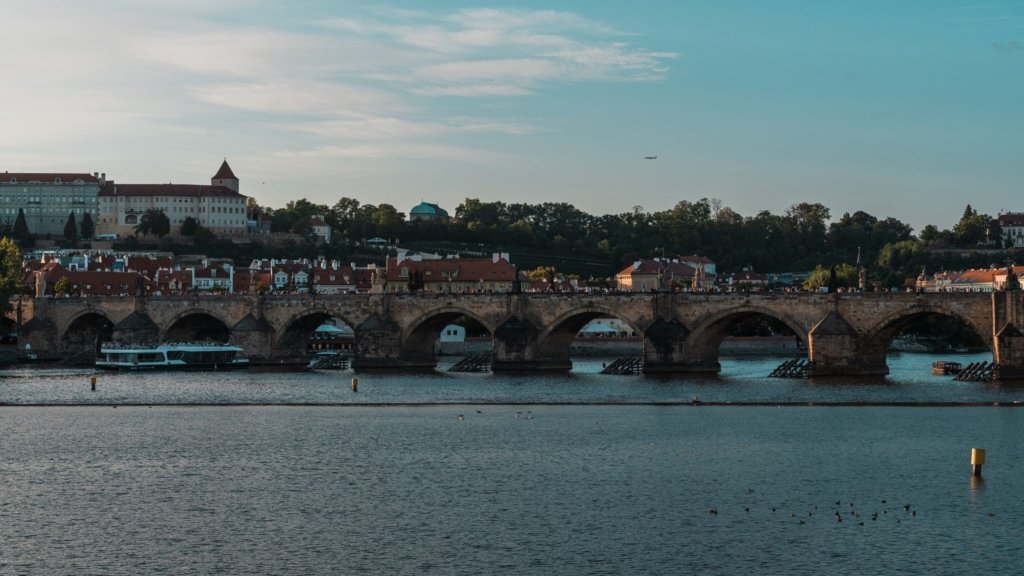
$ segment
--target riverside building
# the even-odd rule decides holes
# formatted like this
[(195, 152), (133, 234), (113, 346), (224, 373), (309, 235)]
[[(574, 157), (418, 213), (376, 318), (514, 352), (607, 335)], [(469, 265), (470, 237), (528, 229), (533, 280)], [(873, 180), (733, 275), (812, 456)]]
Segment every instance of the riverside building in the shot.
[(179, 236), (182, 224), (188, 216), (194, 218), (200, 225), (221, 236), (243, 235), (247, 230), (246, 197), (239, 192), (239, 181), (225, 159), (209, 185), (177, 184), (118, 184), (107, 181), (99, 195), (99, 220), (96, 233), (123, 237), (133, 234), (143, 215), (150, 209), (162, 210), (170, 222), (170, 236)]
[(105, 174), (71, 173), (14, 173), (4, 172), (0, 177), (0, 223), (13, 226), (20, 210), (24, 211), (26, 222), (30, 233), (40, 236), (52, 235), (57, 236), (63, 235), (69, 214), (74, 214), (79, 231), (85, 214), (96, 224), (98, 208), (98, 195), (105, 185)]

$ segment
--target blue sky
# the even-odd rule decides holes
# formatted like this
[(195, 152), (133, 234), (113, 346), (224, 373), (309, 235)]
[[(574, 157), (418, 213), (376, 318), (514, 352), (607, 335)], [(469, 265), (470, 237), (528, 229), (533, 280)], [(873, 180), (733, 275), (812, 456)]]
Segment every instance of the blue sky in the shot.
[(453, 210), (466, 197), (513, 202), (565, 201), (593, 214), (665, 210), (680, 201), (711, 197), (749, 217), (764, 209), (779, 213), (797, 202), (822, 202), (835, 217), (858, 209), (908, 222), (918, 230), (928, 223), (950, 228), (968, 202), (981, 212), (1024, 211), (1024, 2), (726, 1), (633, 2), (609, 1), (480, 3), (467, 1), (399, 2), (188, 0), (38, 1), (5, 3), (0, 65), (7, 75), (0, 89), (0, 166), (7, 171), (105, 172), (118, 182), (206, 183), (225, 156), (241, 180), (243, 192), (272, 207), (300, 197), (331, 205), (343, 195), (368, 203), (391, 203), (404, 212), (423, 199)]

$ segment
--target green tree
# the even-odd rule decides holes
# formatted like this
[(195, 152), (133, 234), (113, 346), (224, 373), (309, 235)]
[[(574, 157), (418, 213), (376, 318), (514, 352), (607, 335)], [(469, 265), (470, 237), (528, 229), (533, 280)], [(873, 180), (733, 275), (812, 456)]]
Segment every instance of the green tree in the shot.
[(527, 278), (534, 280), (546, 280), (553, 277), (556, 273), (556, 269), (552, 266), (538, 266), (537, 268), (527, 271), (526, 274)]
[(68, 296), (72, 294), (73, 288), (72, 284), (68, 276), (63, 276), (55, 283), (54, 288), (56, 295), (61, 296)]
[(214, 233), (208, 229), (202, 226), (199, 226), (193, 237), (193, 245), (205, 251), (210, 251), (217, 245), (218, 239)]
[(95, 226), (92, 220), (90, 213), (86, 212), (83, 216), (80, 227), (80, 237), (84, 239), (92, 239), (95, 233)]
[(30, 236), (30, 232), (23, 209), (19, 208), (13, 230), (14, 239), (20, 242), (28, 240)]
[(73, 244), (78, 240), (78, 230), (75, 217), (74, 212), (70, 212), (63, 231), (64, 238), (69, 242)]
[[(844, 263), (835, 266), (836, 273), (837, 287), (853, 288), (858, 286), (859, 274), (859, 270), (852, 265)], [(827, 268), (819, 264), (804, 283), (804, 287), (810, 290), (814, 290), (829, 286), (831, 278), (831, 268)]]
[(0, 312), (6, 312), (10, 307), (10, 297), (19, 292), (22, 275), (22, 256), (16, 243), (12, 239), (4, 237), (0, 239)]
[(953, 231), (957, 244), (964, 247), (970, 247), (985, 244), (1001, 244), (1001, 229), (996, 219), (986, 214), (980, 214), (968, 204), (959, 222), (954, 226)]
[(135, 228), (136, 233), (146, 236), (153, 234), (159, 238), (167, 235), (170, 231), (170, 220), (162, 210), (151, 208), (146, 211), (140, 219), (139, 223)]
[(183, 221), (181, 227), (181, 236), (192, 237), (198, 232), (200, 225), (197, 219), (191, 216), (187, 216)]

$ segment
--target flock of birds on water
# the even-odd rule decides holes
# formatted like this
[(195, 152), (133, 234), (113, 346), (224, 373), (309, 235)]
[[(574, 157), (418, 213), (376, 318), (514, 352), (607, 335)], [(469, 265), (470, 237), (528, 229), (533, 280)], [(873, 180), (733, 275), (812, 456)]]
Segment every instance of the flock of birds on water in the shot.
[[(513, 418), (520, 419), (518, 418), (532, 419), (533, 415), (532, 411), (529, 410), (525, 411), (516, 411)], [(460, 421), (464, 421), (466, 415), (460, 414), (456, 417)], [(482, 410), (475, 410), (475, 414), (482, 414)]]
[[(865, 518), (874, 523), (880, 520), (895, 519), (895, 524), (900, 524), (904, 520), (917, 518), (917, 511), (913, 509), (909, 503), (893, 507), (893, 514), (889, 514), (889, 506), (886, 499), (881, 499), (880, 504), (880, 510), (876, 510), (869, 513), (863, 513), (858, 510), (853, 502), (847, 502), (848, 508), (843, 506), (843, 502), (839, 500), (834, 501), (824, 513), (826, 517), (832, 516), (837, 524), (843, 523), (844, 519), (849, 522), (854, 522), (859, 526), (865, 526)], [(818, 513), (819, 506), (815, 505), (803, 516), (793, 512), (788, 513), (791, 519), (798, 519), (798, 525), (804, 525)], [(716, 506), (708, 509), (708, 514), (712, 516), (719, 516), (719, 510)], [(746, 505), (743, 509), (745, 514), (750, 514), (751, 508)], [(770, 507), (771, 513), (777, 513), (777, 507)], [(748, 489), (746, 494), (750, 495), (754, 493), (754, 489)], [(991, 517), (996, 515), (992, 512), (988, 512), (986, 516)]]
[[(847, 502), (849, 509), (842, 507), (842, 500), (837, 500), (832, 503), (832, 514), (837, 524), (843, 523), (845, 514), (845, 520), (854, 521), (859, 526), (865, 526), (864, 517), (869, 518), (873, 522), (877, 522), (880, 518), (884, 520), (890, 517), (887, 499), (880, 500), (881, 510), (876, 510), (865, 516), (856, 508), (854, 502)], [(912, 519), (917, 517), (917, 511), (913, 509), (910, 504), (904, 504), (900, 507), (894, 508), (891, 517), (895, 519), (896, 524), (901, 524), (903, 519)], [(798, 524), (805, 525), (818, 511), (819, 507), (815, 504), (803, 517), (794, 512), (790, 512), (790, 518), (799, 519)], [(533, 419), (532, 411), (517, 411), (513, 414), (516, 419), (522, 418)], [(708, 514), (712, 516), (719, 516), (719, 510), (716, 506), (708, 509)], [(465, 414), (458, 414), (457, 418), (460, 422), (465, 420)], [(745, 514), (749, 514), (751, 510), (750, 505), (743, 508)], [(778, 512), (778, 508), (774, 506), (770, 508), (772, 514)], [(754, 489), (748, 489), (746, 494), (750, 495), (754, 494)], [(992, 512), (988, 512), (986, 516), (991, 517), (996, 515)], [(475, 410), (475, 414), (482, 414), (482, 410)]]

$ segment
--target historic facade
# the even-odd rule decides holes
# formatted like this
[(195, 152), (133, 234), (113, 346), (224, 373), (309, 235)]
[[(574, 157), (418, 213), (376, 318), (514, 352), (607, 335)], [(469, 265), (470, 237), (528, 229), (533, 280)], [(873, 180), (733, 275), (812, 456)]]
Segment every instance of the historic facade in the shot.
[(999, 214), (998, 220), (1002, 233), (1005, 245), (1008, 247), (1020, 248), (1024, 247), (1024, 213), (1011, 213)]
[(0, 222), (10, 225), (14, 224), (20, 208), (24, 212), (29, 232), (38, 236), (62, 236), (70, 213), (75, 215), (76, 224), (80, 231), (82, 219), (88, 214), (95, 226), (98, 214), (97, 197), (105, 185), (105, 174), (69, 173), (5, 173), (0, 176)]
[(134, 234), (142, 216), (147, 210), (154, 209), (162, 211), (170, 220), (170, 236), (180, 236), (181, 226), (187, 217), (191, 217), (204, 227), (219, 235), (243, 235), (247, 230), (246, 197), (239, 192), (239, 181), (225, 160), (208, 185), (174, 184), (118, 184), (107, 181), (99, 195), (99, 220), (96, 233), (122, 237)]

